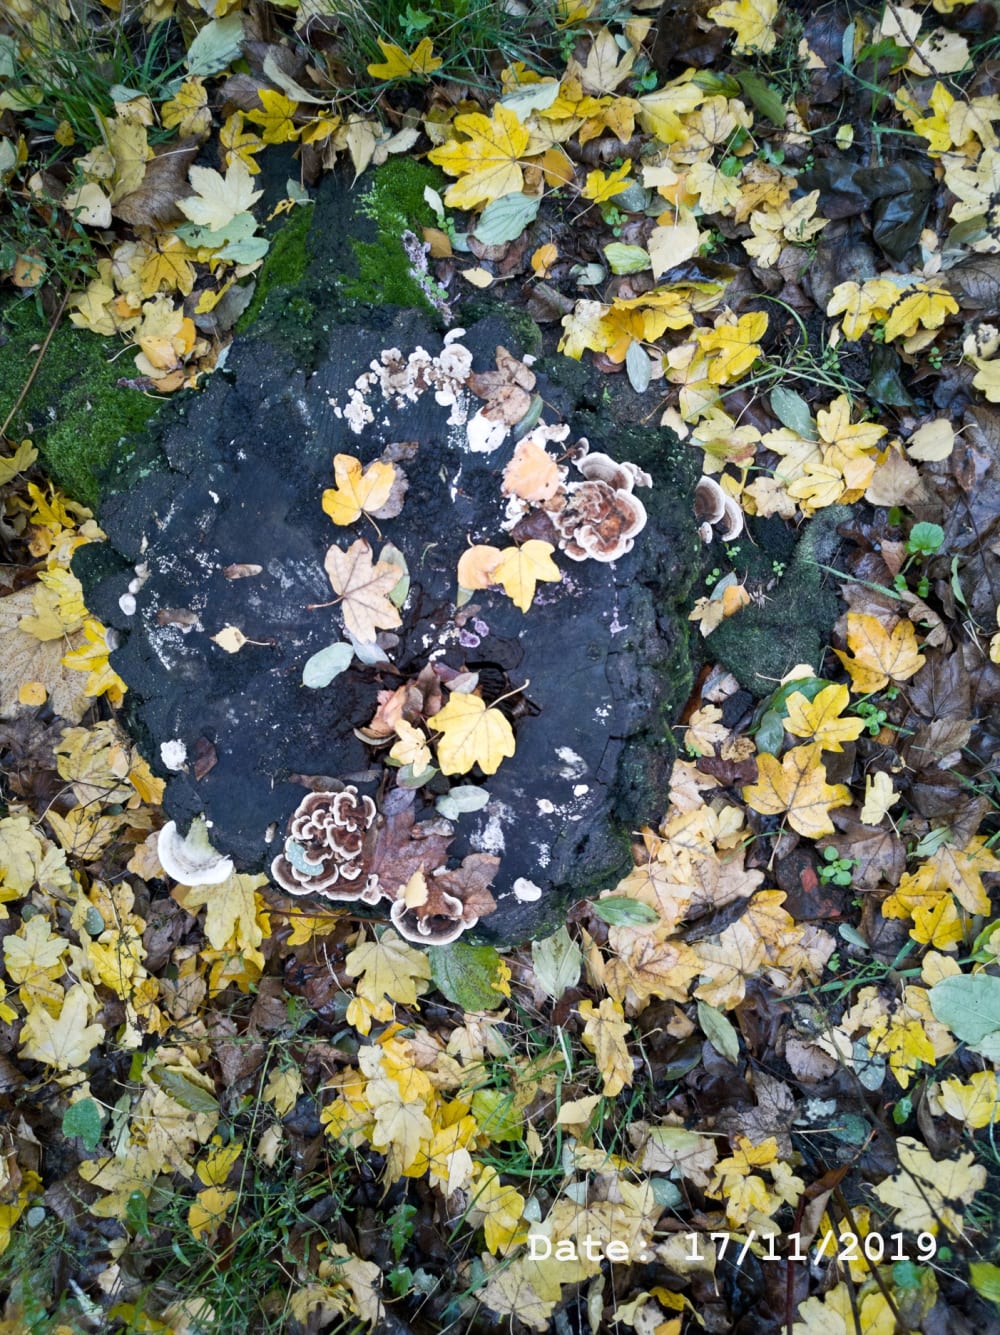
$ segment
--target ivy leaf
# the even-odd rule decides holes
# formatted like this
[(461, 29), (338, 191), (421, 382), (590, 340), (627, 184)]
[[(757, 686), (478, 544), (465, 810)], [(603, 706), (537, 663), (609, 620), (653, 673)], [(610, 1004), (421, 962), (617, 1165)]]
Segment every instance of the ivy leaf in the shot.
[(328, 548), (324, 565), (334, 591), (338, 594), (346, 628), (363, 644), (375, 641), (378, 629), (393, 629), (401, 624), (400, 615), (387, 596), (399, 581), (399, 569), (390, 563), (373, 563), (371, 548), (365, 540), (357, 539), (345, 552), (335, 545)]
[(479, 696), (453, 693), (444, 707), (430, 720), (430, 726), (440, 734), (437, 744), (438, 761), (443, 774), (466, 773), (477, 765), (487, 774), (495, 773), (503, 759), (515, 755), (515, 741), (510, 723), (498, 709), (488, 708)]
[(830, 808), (850, 805), (852, 799), (849, 789), (843, 784), (829, 785), (826, 781), (826, 770), (820, 759), (820, 745), (794, 747), (779, 762), (774, 756), (763, 754), (758, 757), (759, 781), (742, 789), (744, 800), (756, 811), (765, 815), (787, 815), (789, 825), (800, 834), (811, 838), (834, 833), (834, 828), (829, 814)]
[(363, 514), (378, 517), (378, 512), (389, 500), (396, 477), (396, 469), (392, 464), (375, 460), (363, 469), (360, 460), (347, 454), (337, 454), (334, 459), (335, 488), (325, 489), (322, 495), (322, 508), (336, 525), (345, 526), (353, 523)]

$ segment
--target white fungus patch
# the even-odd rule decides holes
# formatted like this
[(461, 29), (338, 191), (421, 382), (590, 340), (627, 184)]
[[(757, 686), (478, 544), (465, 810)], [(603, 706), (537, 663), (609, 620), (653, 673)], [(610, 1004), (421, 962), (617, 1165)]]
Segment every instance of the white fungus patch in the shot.
[(514, 896), (521, 902), (534, 902), (541, 898), (543, 892), (539, 886), (527, 878), (519, 877), (514, 882), (512, 888)]
[(161, 760), (166, 769), (173, 771), (180, 771), (185, 768), (187, 757), (186, 745), (179, 739), (171, 739), (161, 744), (160, 749)]

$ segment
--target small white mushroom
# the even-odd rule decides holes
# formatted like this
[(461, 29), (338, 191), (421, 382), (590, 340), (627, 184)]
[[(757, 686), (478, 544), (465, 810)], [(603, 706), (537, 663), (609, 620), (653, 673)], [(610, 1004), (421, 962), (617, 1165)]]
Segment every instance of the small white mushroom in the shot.
[(211, 844), (208, 837), (209, 824), (202, 815), (193, 820), (186, 836), (181, 836), (174, 821), (168, 822), (160, 831), (157, 842), (157, 856), (162, 867), (169, 877), (181, 884), (189, 887), (220, 884), (234, 874), (234, 865), (231, 859), (220, 854)]
[(736, 500), (711, 478), (704, 475), (697, 484), (694, 502), (695, 515), (699, 522), (699, 535), (704, 543), (710, 543), (715, 535), (714, 527), (723, 522), (725, 526), (719, 535), (724, 542), (733, 541), (744, 529), (744, 513)]

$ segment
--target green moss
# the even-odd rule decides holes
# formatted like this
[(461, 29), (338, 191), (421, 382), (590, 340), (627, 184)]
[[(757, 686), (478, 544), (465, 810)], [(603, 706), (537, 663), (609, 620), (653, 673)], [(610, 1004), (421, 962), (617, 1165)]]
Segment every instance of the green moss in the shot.
[(389, 160), (375, 172), (358, 205), (358, 213), (374, 223), (375, 237), (371, 242), (351, 237), (351, 245), (357, 265), (357, 276), (345, 282), (341, 291), (348, 300), (375, 305), (393, 305), (425, 309), (438, 318), (438, 314), (410, 272), (410, 262), (403, 249), (402, 234), (408, 230), (419, 234), (421, 227), (433, 225), (437, 219), (423, 197), (426, 186), (438, 189), (443, 186), (443, 177), (436, 169), (406, 157), (397, 157)]
[(310, 259), (308, 238), (314, 211), (313, 206), (300, 206), (295, 209), (287, 222), (274, 234), (270, 248), (258, 276), (254, 295), (247, 309), (236, 325), (236, 333), (242, 333), (254, 323), (260, 314), (270, 294), (277, 288), (285, 289), (301, 282), (306, 274)]
[[(135, 372), (129, 357), (120, 358), (118, 346), (111, 340), (64, 324), (55, 333), (26, 399), (7, 431), (14, 438), (30, 436), (36, 445), (46, 472), (73, 498), (93, 507), (98, 500), (100, 478), (129, 447), (130, 438), (142, 432), (163, 400), (118, 383)], [(3, 344), (0, 350), (0, 420), (5, 419), (29, 374), (48, 325), (26, 301), (9, 302), (0, 314)]]
[[(833, 591), (823, 585), (824, 573), (821, 566), (830, 562), (840, 541), (835, 528), (847, 517), (846, 507), (834, 506), (820, 512), (807, 526), (782, 577), (760, 605), (752, 604), (727, 619), (713, 632), (706, 652), (734, 674), (741, 685), (759, 698), (772, 692), (777, 681), (797, 663), (808, 663), (818, 671), (839, 608)], [(741, 562), (747, 538), (741, 538)]]

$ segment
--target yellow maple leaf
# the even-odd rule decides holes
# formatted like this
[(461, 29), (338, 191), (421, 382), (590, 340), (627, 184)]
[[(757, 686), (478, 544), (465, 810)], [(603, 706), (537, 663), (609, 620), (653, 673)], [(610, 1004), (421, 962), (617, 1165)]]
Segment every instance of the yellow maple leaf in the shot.
[(393, 464), (374, 460), (363, 469), (361, 462), (351, 455), (337, 454), (334, 459), (335, 487), (324, 490), (322, 497), (322, 508), (336, 525), (345, 526), (354, 522), (363, 514), (376, 517), (389, 498), (396, 478), (396, 470)]
[(1000, 1120), (1000, 1097), (996, 1072), (992, 1070), (974, 1072), (966, 1084), (958, 1077), (951, 1077), (932, 1089), (930, 1096), (930, 1108), (935, 1114), (944, 1113), (972, 1129), (979, 1129)]
[(348, 954), (345, 964), (345, 972), (351, 977), (357, 979), (357, 991), (359, 995), (377, 1003), (385, 999), (405, 1005), (415, 1005), (419, 995), (426, 991), (431, 977), (430, 963), (425, 953), (410, 946), (388, 927), (376, 941), (362, 943)]
[(884, 772), (878, 771), (865, 777), (865, 800), (860, 812), (861, 823), (871, 826), (879, 825), (891, 807), (899, 800), (899, 796), (895, 791), (890, 776)]
[(165, 129), (177, 129), (182, 137), (206, 138), (211, 129), (212, 119), (208, 104), (208, 97), (202, 77), (191, 77), (184, 80), (174, 97), (163, 103), (161, 107), (161, 119)]
[(583, 1001), (578, 1004), (578, 1012), (586, 1021), (582, 1039), (584, 1046), (594, 1054), (602, 1078), (605, 1096), (613, 1097), (633, 1081), (633, 1064), (626, 1040), (632, 1028), (625, 1019), (622, 1004), (607, 996), (596, 1011), (591, 1001)]
[(365, 1091), (366, 1098), (374, 1114), (375, 1122), (371, 1129), (371, 1142), (373, 1147), (386, 1155), (388, 1179), (393, 1182), (413, 1164), (425, 1144), (429, 1143), (433, 1135), (433, 1123), (427, 1113), (423, 1098), (413, 1096), (419, 1092), (419, 1081), (415, 1090), (401, 1088), (396, 1079), (385, 1077), (377, 1077), (368, 1081)]
[(742, 789), (744, 800), (757, 812), (767, 815), (787, 815), (789, 825), (799, 833), (811, 838), (833, 833), (834, 829), (829, 813), (831, 808), (849, 805), (852, 799), (848, 788), (844, 784), (829, 785), (826, 781), (826, 771), (821, 759), (821, 746), (815, 744), (795, 747), (784, 755), (780, 762), (772, 755), (762, 754), (758, 756), (759, 781)]
[(901, 682), (913, 676), (924, 664), (925, 658), (919, 651), (913, 624), (907, 620), (900, 621), (890, 633), (876, 617), (866, 614), (849, 612), (847, 619), (847, 640), (849, 652), (833, 650), (851, 677), (853, 691), (862, 694), (870, 694), (880, 690), (891, 680)]
[(400, 46), (387, 42), (380, 37), (376, 39), (384, 58), (382, 63), (371, 63), (366, 68), (367, 73), (372, 77), (381, 81), (393, 79), (407, 79), (415, 75), (424, 77), (428, 77), (442, 67), (443, 60), (433, 55), (433, 44), (430, 37), (423, 37), (411, 54), (407, 54)]
[(48, 919), (42, 914), (38, 914), (22, 924), (16, 934), (4, 938), (3, 949), (7, 974), (12, 982), (31, 986), (40, 979), (57, 979), (66, 970), (61, 958), (70, 945), (66, 938), (53, 935)]
[(389, 753), (389, 760), (401, 766), (411, 766), (415, 774), (422, 774), (432, 763), (431, 753), (424, 732), (410, 724), (405, 719), (401, 719), (396, 726), (396, 733), (399, 740), (394, 744)]
[(263, 911), (263, 901), (256, 892), (267, 883), (267, 876), (234, 873), (220, 884), (191, 887), (176, 886), (171, 895), (194, 915), (200, 907), (206, 907), (205, 935), (214, 950), (255, 950), (270, 932), (268, 916)]
[(864, 721), (859, 718), (843, 718), (842, 713), (849, 703), (849, 691), (845, 685), (832, 685), (821, 690), (811, 702), (802, 692), (795, 692), (788, 698), (786, 728), (792, 735), (803, 738), (813, 738), (825, 751), (842, 752), (842, 742), (855, 740), (864, 729)]
[(629, 183), (627, 179), (631, 170), (632, 160), (628, 158), (622, 165), (609, 174), (599, 170), (594, 170), (588, 173), (585, 184), (581, 191), (582, 197), (598, 203), (605, 202), (626, 189)]
[(264, 140), (254, 133), (244, 129), (244, 112), (236, 111), (227, 118), (219, 133), (220, 146), (225, 150), (224, 164), (227, 168), (231, 166), (234, 160), (240, 159), (249, 175), (258, 175), (261, 169), (254, 156), (264, 148)]
[(852, 280), (838, 284), (833, 290), (826, 311), (828, 317), (843, 313), (842, 328), (845, 338), (849, 341), (854, 341), (861, 337), (873, 321), (885, 319), (891, 306), (898, 299), (900, 290), (897, 284), (886, 278), (874, 278), (859, 284)]
[(761, 348), (758, 341), (767, 329), (769, 316), (764, 312), (750, 312), (733, 323), (720, 322), (713, 330), (695, 330), (694, 339), (703, 353), (716, 355), (710, 357), (707, 377), (710, 384), (715, 385), (725, 384), (740, 377), (761, 354)]
[(875, 1195), (894, 1212), (894, 1225), (913, 1233), (928, 1232), (936, 1235), (942, 1227), (950, 1236), (960, 1236), (963, 1217), (953, 1204), (970, 1204), (976, 1193), (985, 1186), (987, 1178), (986, 1167), (975, 1162), (975, 1154), (971, 1149), (955, 1159), (936, 1160), (928, 1148), (912, 1137), (901, 1137), (895, 1141), (901, 1169), (894, 1175), (874, 1188)]
[(109, 658), (111, 650), (108, 640), (108, 633), (104, 626), (94, 618), (88, 617), (83, 625), (84, 645), (68, 652), (59, 660), (63, 666), (75, 671), (83, 671), (89, 673), (84, 688), (85, 694), (94, 698), (106, 695), (112, 705), (120, 705), (127, 690), (126, 684), (110, 666)]
[(54, 1015), (43, 1005), (37, 1004), (31, 1009), (24, 1023), (21, 1034), (22, 1052), (29, 1058), (62, 1071), (70, 1071), (85, 1065), (94, 1049), (105, 1037), (104, 1027), (98, 1024), (88, 1024), (88, 1001), (87, 990), (81, 983), (67, 990), (58, 1016)]
[(261, 89), (258, 94), (262, 108), (252, 110), (246, 113), (246, 120), (261, 127), (263, 143), (268, 144), (278, 144), (297, 140), (299, 132), (293, 119), (300, 105), (277, 90)]
[(537, 581), (559, 582), (562, 577), (559, 569), (551, 558), (554, 550), (552, 544), (536, 539), (530, 539), (521, 545), (504, 549), (492, 571), (492, 583), (499, 584), (522, 612), (526, 612), (530, 607), (534, 597)]
[(239, 1194), (236, 1190), (213, 1185), (197, 1193), (195, 1199), (189, 1207), (187, 1218), (188, 1226), (193, 1237), (197, 1240), (203, 1239), (214, 1240), (232, 1205), (238, 1200)]
[(777, 0), (726, 0), (708, 11), (708, 17), (718, 25), (732, 29), (736, 37), (734, 48), (736, 52), (741, 53), (755, 50), (764, 53), (772, 51), (777, 40), (773, 25), (777, 17), (778, 9)]
[(921, 285), (913, 289), (892, 307), (885, 325), (885, 341), (890, 342), (897, 338), (911, 335), (920, 327), (935, 329), (942, 325), (947, 315), (959, 313), (959, 306), (954, 297), (943, 288)]
[(437, 759), (443, 774), (466, 773), (477, 764), (486, 775), (495, 773), (503, 759), (515, 755), (515, 742), (511, 725), (500, 710), (487, 707), (479, 696), (453, 692), (445, 705), (428, 723), (439, 735), (437, 742)]
[(502, 1185), (495, 1168), (487, 1165), (482, 1167), (471, 1196), (471, 1208), (481, 1217), (487, 1249), (494, 1254), (507, 1252), (510, 1248), (523, 1242), (527, 1232), (526, 1226), (522, 1223), (526, 1200), (512, 1187)]
[(455, 116), (454, 129), (467, 138), (450, 141), (432, 150), (427, 157), (449, 175), (462, 178), (450, 187), (443, 198), (446, 204), (457, 209), (471, 209), (482, 203), (522, 190), (524, 179), (519, 160), (528, 148), (531, 133), (520, 121), (514, 111), (497, 102), (490, 118), (478, 112)]

